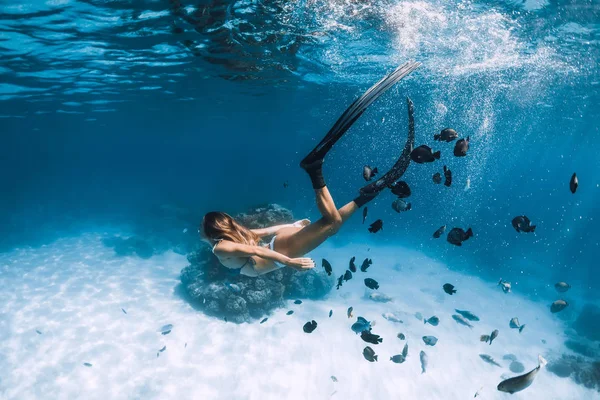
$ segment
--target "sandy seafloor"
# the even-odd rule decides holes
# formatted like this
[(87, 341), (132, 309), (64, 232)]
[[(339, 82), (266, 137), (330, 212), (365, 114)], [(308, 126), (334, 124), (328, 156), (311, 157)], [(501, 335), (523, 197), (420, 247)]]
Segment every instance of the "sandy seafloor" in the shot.
[[(234, 324), (208, 317), (191, 307), (177, 292), (180, 269), (186, 265), (185, 257), (171, 252), (145, 260), (135, 257), (119, 257), (102, 244), (103, 232), (63, 239), (39, 248), (24, 248), (0, 255), (0, 399), (186, 399), (470, 399), (480, 389), (480, 399), (600, 399), (600, 394), (542, 370), (531, 387), (512, 396), (495, 390), (504, 373), (514, 377), (502, 355), (513, 353), (528, 371), (537, 365), (537, 354), (551, 358), (568, 351), (563, 346), (564, 324), (549, 312), (547, 304), (531, 302), (518, 293), (505, 294), (493, 283), (455, 272), (417, 252), (405, 249), (358, 246), (334, 247), (326, 245), (311, 254), (315, 259), (328, 258), (338, 276), (347, 267), (348, 259), (355, 254), (358, 266), (367, 255), (374, 261), (367, 274), (357, 272), (354, 279), (322, 301), (308, 301), (276, 311), (264, 324)], [(354, 315), (377, 321), (372, 332), (383, 336), (383, 343), (371, 346), (380, 357), (377, 363), (366, 362), (361, 352), (367, 344), (349, 329), (353, 321), (346, 317), (347, 306), (354, 306)], [(393, 297), (395, 301), (384, 304), (365, 299), (364, 277), (378, 279), (381, 291)], [(472, 330), (451, 320), (455, 308), (470, 310), (481, 318)], [(404, 342), (396, 337), (403, 331), (409, 344), (409, 357), (403, 365), (390, 362), (390, 356), (401, 353)], [(425, 325), (414, 316), (416, 312), (441, 318), (439, 326)], [(498, 328), (501, 333), (491, 346), (479, 341), (479, 336)], [(507, 326), (510, 319), (515, 316), (527, 326), (521, 334)], [(418, 353), (424, 349), (429, 357), (428, 371), (422, 375)], [(311, 334), (303, 333), (302, 324), (315, 318), (319, 327)], [(391, 323), (380, 315), (385, 312), (400, 313), (403, 323)], [(425, 346), (420, 337), (433, 334), (440, 340), (435, 347)], [(459, 292), (451, 298), (440, 287), (447, 282), (454, 284)], [(502, 367), (491, 366), (480, 359), (479, 354), (490, 354)], [(164, 324), (174, 324), (171, 334), (163, 335), (158, 331)], [(164, 345), (167, 349), (157, 357), (157, 353)], [(296, 313), (286, 316), (289, 308)]]

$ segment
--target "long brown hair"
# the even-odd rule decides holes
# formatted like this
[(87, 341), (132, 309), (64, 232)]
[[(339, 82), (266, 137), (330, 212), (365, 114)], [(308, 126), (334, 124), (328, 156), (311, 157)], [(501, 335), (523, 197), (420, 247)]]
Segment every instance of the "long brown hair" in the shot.
[(252, 245), (257, 245), (259, 241), (259, 237), (247, 228), (237, 222), (228, 214), (221, 212), (210, 212), (205, 214), (202, 225), (200, 228), (206, 237), (214, 240), (219, 239), (228, 240), (237, 243)]

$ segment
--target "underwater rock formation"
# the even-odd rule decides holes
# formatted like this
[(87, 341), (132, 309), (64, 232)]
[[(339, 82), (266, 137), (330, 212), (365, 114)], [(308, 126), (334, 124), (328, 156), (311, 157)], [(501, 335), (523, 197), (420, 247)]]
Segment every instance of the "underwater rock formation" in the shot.
[[(285, 307), (284, 299), (299, 298), (322, 298), (333, 288), (334, 280), (321, 271), (298, 272), (289, 268), (285, 268), (254, 278), (241, 275), (233, 275), (219, 263), (208, 246), (201, 244), (196, 250), (188, 254), (190, 265), (181, 270), (181, 281), (185, 292), (196, 306), (207, 314), (238, 323), (246, 322), (261, 318), (276, 308)], [(271, 204), (251, 209), (233, 217), (250, 229), (294, 222), (294, 218), (290, 211), (276, 204)]]
[(595, 360), (591, 360), (585, 357), (563, 354), (561, 358), (550, 362), (547, 367), (549, 371), (562, 378), (571, 377), (575, 382), (584, 386), (590, 389), (595, 389), (600, 392), (600, 362)]
[(585, 304), (580, 314), (572, 326), (579, 335), (595, 341), (600, 341), (600, 307), (592, 304)]

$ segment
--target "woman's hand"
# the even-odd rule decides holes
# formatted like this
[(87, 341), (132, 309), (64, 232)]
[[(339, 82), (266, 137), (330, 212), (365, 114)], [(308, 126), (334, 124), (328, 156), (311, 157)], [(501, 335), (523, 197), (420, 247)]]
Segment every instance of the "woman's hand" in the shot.
[(309, 258), (292, 258), (285, 264), (289, 267), (298, 271), (306, 271), (311, 269), (315, 267), (315, 264), (313, 260)]
[(309, 219), (304, 219), (297, 221), (295, 223), (291, 224), (296, 227), (300, 227), (300, 228), (308, 226), (311, 222)]

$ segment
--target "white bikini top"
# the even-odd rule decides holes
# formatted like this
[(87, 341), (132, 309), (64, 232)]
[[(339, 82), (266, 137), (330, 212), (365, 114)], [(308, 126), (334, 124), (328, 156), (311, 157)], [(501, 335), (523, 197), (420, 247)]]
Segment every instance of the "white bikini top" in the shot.
[(213, 255), (216, 247), (216, 246), (224, 239), (216, 239), (216, 243), (213, 245), (212, 249)]

